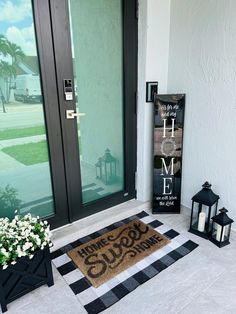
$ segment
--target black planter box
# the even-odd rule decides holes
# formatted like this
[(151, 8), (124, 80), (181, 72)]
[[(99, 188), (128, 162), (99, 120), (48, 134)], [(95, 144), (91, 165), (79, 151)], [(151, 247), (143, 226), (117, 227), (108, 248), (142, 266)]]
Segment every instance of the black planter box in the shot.
[(9, 265), (7, 269), (0, 269), (0, 300), (2, 312), (7, 312), (7, 304), (27, 293), (44, 284), (46, 284), (50, 287), (54, 284), (52, 270), (49, 247), (47, 247), (43, 250), (39, 250), (34, 253), (34, 257), (30, 260), (29, 257), (23, 257), (18, 260), (16, 264), (12, 265)]

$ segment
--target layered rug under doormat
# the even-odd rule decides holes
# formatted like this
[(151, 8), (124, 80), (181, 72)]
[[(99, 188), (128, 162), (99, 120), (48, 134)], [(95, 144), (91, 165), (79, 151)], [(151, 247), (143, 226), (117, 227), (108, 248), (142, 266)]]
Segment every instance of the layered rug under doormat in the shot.
[(140, 220), (133, 220), (98, 237), (84, 244), (78, 246), (67, 253), (72, 260), (84, 274), (94, 287), (97, 287), (106, 282), (120, 273), (170, 242), (168, 238), (159, 233), (150, 226), (144, 223)]
[(198, 245), (192, 241), (185, 238), (175, 231), (143, 211), (142, 212), (108, 226), (85, 237), (79, 239), (57, 250), (51, 254), (52, 261), (58, 270), (88, 313), (99, 313), (112, 305), (139, 286), (153, 277), (196, 248)]

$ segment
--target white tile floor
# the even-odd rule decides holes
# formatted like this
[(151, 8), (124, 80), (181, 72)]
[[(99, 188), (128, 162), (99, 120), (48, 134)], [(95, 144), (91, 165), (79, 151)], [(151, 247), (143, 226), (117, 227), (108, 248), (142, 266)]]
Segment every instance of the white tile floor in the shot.
[[(116, 314), (131, 313), (140, 314), (213, 314), (236, 314), (236, 233), (232, 232), (231, 240), (231, 245), (221, 249), (218, 248), (210, 242), (196, 236), (187, 232), (189, 221), (189, 210), (183, 208), (181, 215), (154, 215), (160, 220), (199, 244), (199, 247), (191, 253), (168, 268), (144, 284), (102, 313)], [(68, 286), (55, 268), (54, 273), (55, 285), (50, 288), (43, 286), (18, 300), (8, 305), (8, 314), (80, 314), (87, 313), (80, 304)], [(92, 216), (58, 230), (54, 233), (53, 237), (55, 245), (55, 249), (82, 236), (92, 232), (125, 217), (142, 210), (149, 210), (149, 204), (136, 201), (129, 201), (129, 202)]]

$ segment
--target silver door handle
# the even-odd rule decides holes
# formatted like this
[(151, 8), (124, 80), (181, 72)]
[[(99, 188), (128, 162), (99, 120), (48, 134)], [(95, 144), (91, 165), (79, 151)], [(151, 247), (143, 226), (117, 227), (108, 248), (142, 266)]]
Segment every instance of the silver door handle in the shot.
[(66, 110), (66, 119), (74, 119), (76, 117), (84, 116), (87, 114), (83, 113), (78, 113), (73, 110)]

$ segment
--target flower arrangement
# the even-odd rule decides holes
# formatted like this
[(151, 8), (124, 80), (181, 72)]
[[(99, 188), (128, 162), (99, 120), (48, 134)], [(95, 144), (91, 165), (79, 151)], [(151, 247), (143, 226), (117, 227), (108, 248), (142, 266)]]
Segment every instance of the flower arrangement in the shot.
[(31, 260), (33, 257), (33, 253), (39, 249), (43, 250), (47, 245), (52, 246), (50, 239), (51, 236), (50, 227), (47, 221), (41, 221), (38, 216), (33, 218), (30, 213), (24, 216), (17, 215), (11, 220), (8, 218), (0, 218), (0, 268), (2, 265), (2, 269), (6, 269), (10, 264), (14, 265), (19, 257), (28, 256)]

